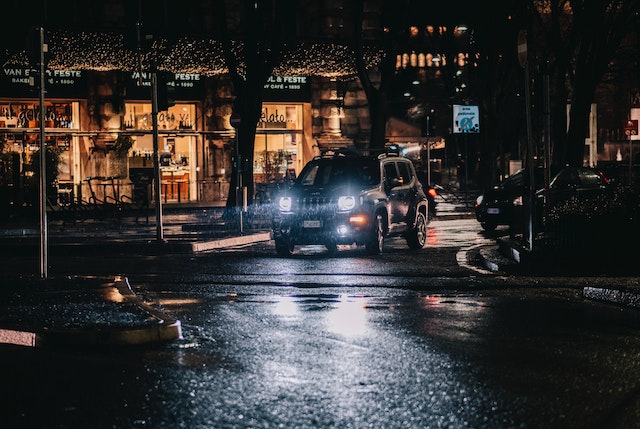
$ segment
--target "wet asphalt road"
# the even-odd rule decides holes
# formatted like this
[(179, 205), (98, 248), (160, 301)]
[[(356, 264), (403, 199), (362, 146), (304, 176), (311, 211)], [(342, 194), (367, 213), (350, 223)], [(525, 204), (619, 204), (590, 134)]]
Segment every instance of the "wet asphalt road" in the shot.
[[(2, 419), (9, 427), (46, 428), (347, 428), (634, 428), (640, 420), (640, 336), (640, 311), (582, 299), (579, 279), (520, 279), (485, 273), (461, 263), (461, 251), (481, 244), (485, 237), (469, 232), (470, 225), (449, 223), (441, 229), (433, 222), (432, 245), (412, 255), (401, 241), (388, 242), (382, 257), (368, 258), (361, 249), (345, 249), (332, 258), (322, 248), (304, 247), (291, 259), (278, 258), (269, 243), (207, 254), (135, 258), (110, 255), (98, 260), (85, 255), (74, 271), (127, 274), (136, 293), (183, 322), (183, 339), (165, 346), (106, 350), (37, 350), (0, 347), (0, 383), (3, 387)], [(58, 255), (51, 261), (58, 276), (73, 269)]]
[(164, 346), (105, 350), (57, 350), (0, 348), (0, 362), (5, 369), (0, 376), (5, 397), (2, 403), (3, 422), (9, 427), (176, 428), (249, 428), (261, 427), (308, 428), (463, 428), (630, 428), (637, 427), (640, 407), (638, 392), (640, 343), (638, 311), (583, 300), (576, 289), (506, 289), (437, 293), (419, 292), (401, 288), (343, 286), (339, 287), (212, 284), (203, 278), (139, 284), (139, 291), (183, 322), (183, 339)]

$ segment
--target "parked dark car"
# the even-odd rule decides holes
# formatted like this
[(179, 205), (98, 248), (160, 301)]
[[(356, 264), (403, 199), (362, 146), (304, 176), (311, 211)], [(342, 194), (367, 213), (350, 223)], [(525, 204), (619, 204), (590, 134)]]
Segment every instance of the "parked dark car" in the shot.
[[(501, 182), (477, 197), (475, 204), (475, 212), (476, 218), (484, 230), (489, 231), (495, 230), (498, 226), (505, 225), (515, 229), (521, 229), (523, 224), (524, 215), (523, 206), (524, 193), (526, 192), (525, 183), (527, 172), (525, 169), (520, 169), (505, 179)], [(535, 169), (535, 186), (537, 190), (543, 187), (544, 183), (543, 171), (540, 169)]]
[(292, 254), (296, 245), (313, 244), (325, 245), (330, 252), (335, 252), (338, 245), (364, 245), (369, 254), (376, 255), (382, 252), (384, 238), (388, 236), (401, 236), (405, 238), (410, 249), (417, 250), (422, 248), (426, 242), (427, 208), (427, 198), (418, 179), (412, 162), (392, 148), (387, 152), (376, 156), (363, 156), (357, 153), (339, 150), (326, 152), (307, 163), (291, 187), (277, 197), (272, 227), (272, 234), (278, 255), (287, 256)]
[(574, 199), (580, 201), (604, 197), (611, 196), (614, 190), (614, 186), (600, 169), (589, 167), (571, 167), (569, 166), (562, 169), (554, 176), (550, 182), (548, 190), (541, 189), (537, 193), (537, 197), (538, 205), (544, 204), (545, 212), (547, 212), (561, 203)]

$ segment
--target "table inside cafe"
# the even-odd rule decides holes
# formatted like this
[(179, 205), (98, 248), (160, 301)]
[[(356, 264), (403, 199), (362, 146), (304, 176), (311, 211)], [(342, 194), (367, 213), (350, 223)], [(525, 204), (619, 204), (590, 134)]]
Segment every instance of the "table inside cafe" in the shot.
[(160, 167), (161, 177), (161, 191), (164, 202), (171, 201), (175, 201), (180, 202), (189, 200), (189, 171), (187, 166), (165, 166)]

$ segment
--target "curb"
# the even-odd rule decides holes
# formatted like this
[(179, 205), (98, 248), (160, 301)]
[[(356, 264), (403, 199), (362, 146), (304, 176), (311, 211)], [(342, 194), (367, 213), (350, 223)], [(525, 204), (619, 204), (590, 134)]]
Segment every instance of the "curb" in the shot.
[(31, 347), (89, 346), (94, 347), (133, 346), (145, 344), (164, 343), (182, 339), (181, 324), (179, 320), (171, 318), (147, 304), (133, 292), (126, 277), (116, 276), (113, 282), (113, 286), (121, 296), (121, 303), (125, 305), (129, 304), (139, 311), (127, 312), (131, 319), (127, 320), (128, 325), (114, 325), (110, 323), (93, 323), (83, 327), (63, 328), (52, 328), (44, 327), (31, 330), (7, 329), (0, 329), (0, 343)]
[(271, 236), (269, 232), (264, 233), (260, 233), (248, 235), (233, 237), (217, 240), (201, 242), (196, 242), (191, 244), (191, 248), (192, 252), (199, 252), (212, 250), (222, 248), (243, 245), (263, 241), (271, 241)]
[(136, 344), (154, 342), (164, 342), (182, 339), (181, 324), (179, 320), (169, 317), (160, 311), (147, 304), (132, 291), (127, 277), (115, 277), (114, 285), (125, 299), (125, 301), (135, 304), (155, 318), (159, 320), (158, 324), (140, 329), (125, 331), (123, 333), (129, 332), (129, 334), (122, 336), (122, 344)]
[(583, 290), (583, 295), (585, 298), (631, 307), (640, 308), (640, 295), (637, 293), (614, 289), (590, 287), (585, 287)]

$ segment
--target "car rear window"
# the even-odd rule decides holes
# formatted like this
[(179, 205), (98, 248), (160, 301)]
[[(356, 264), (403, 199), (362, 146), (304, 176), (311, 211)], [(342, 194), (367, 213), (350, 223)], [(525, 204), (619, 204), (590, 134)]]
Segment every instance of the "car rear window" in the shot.
[(595, 170), (581, 170), (581, 177), (582, 185), (587, 186), (597, 186), (601, 185), (605, 183), (605, 179), (601, 173)]

